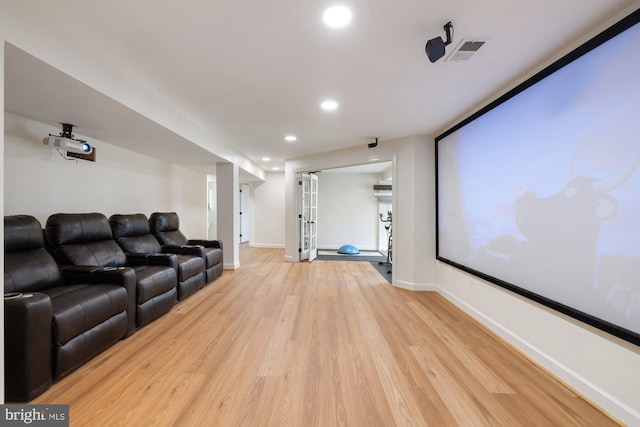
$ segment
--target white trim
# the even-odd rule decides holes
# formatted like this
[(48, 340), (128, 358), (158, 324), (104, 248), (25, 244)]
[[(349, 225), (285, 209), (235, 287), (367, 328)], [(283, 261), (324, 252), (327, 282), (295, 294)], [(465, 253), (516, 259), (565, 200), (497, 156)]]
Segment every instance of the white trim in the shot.
[(393, 286), (403, 289), (414, 291), (437, 291), (438, 286), (434, 284), (417, 284), (409, 282), (398, 280), (393, 283)]
[(629, 426), (640, 426), (640, 415), (637, 411), (580, 375), (516, 334), (509, 329), (449, 292), (445, 289), (436, 285), (433, 289), (450, 301), (521, 351), (527, 356), (598, 406)]
[(233, 263), (223, 263), (223, 269), (226, 270), (236, 270), (240, 265), (240, 261)]

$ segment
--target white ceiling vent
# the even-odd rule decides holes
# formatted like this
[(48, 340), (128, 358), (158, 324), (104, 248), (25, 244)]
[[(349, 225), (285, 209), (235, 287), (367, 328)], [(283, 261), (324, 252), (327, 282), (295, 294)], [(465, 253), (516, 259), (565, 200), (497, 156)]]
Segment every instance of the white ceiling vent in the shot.
[(487, 41), (487, 39), (463, 39), (447, 58), (447, 61), (461, 62), (470, 60), (476, 53)]

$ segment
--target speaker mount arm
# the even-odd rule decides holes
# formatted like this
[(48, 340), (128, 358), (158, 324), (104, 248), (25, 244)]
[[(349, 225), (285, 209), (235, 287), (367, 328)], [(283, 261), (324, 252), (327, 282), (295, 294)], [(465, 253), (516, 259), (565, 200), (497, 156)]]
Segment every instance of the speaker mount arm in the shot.
[(444, 44), (446, 46), (450, 44), (452, 40), (453, 28), (452, 22), (447, 22), (449, 23), (445, 24), (443, 28), (444, 28), (446, 35), (446, 40)]

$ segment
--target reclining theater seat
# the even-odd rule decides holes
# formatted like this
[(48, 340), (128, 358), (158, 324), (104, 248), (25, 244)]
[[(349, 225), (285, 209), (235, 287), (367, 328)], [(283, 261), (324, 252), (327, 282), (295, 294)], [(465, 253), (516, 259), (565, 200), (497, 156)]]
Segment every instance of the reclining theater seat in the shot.
[(171, 245), (175, 246), (192, 245), (196, 245), (203, 246), (205, 251), (206, 277), (206, 282), (210, 283), (222, 274), (223, 270), (223, 245), (221, 240), (188, 240), (179, 229), (179, 218), (176, 212), (164, 213), (155, 212), (150, 216), (149, 221), (151, 232), (162, 245)]
[(136, 278), (135, 302), (136, 306), (136, 326), (140, 328), (169, 312), (176, 302), (177, 290), (176, 292), (177, 278), (176, 271), (171, 265), (171, 256), (159, 256), (150, 261), (145, 257), (127, 256), (113, 239), (109, 222), (103, 214), (97, 213), (85, 214), (54, 214), (48, 218), (45, 230), (47, 242), (58, 264), (63, 265), (89, 265), (115, 268), (129, 266), (133, 268)]
[(31, 400), (46, 390), (52, 384), (135, 330), (135, 306), (129, 294), (135, 291), (135, 274), (130, 268), (103, 272), (102, 268), (68, 268), (60, 270), (54, 259), (44, 246), (43, 230), (38, 220), (32, 216), (18, 215), (4, 217), (5, 264), (4, 269), (5, 339), (5, 398), (11, 402), (25, 402)]
[[(156, 239), (150, 232), (148, 218), (143, 214), (121, 215), (112, 215), (109, 219), (114, 239), (127, 255), (147, 256), (150, 260), (158, 256), (162, 252), (166, 253)], [(203, 287), (205, 283), (205, 267), (200, 248), (195, 247), (190, 250), (186, 248), (181, 250), (179, 254), (170, 255), (174, 261), (178, 277), (178, 286), (177, 291), (178, 300), (184, 299)], [(186, 254), (190, 251), (193, 255)]]

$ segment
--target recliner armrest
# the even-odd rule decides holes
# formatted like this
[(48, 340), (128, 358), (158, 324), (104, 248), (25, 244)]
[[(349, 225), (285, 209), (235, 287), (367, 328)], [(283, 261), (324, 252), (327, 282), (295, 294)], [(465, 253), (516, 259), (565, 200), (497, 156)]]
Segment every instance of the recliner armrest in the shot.
[(188, 240), (189, 245), (198, 245), (202, 246), (206, 248), (218, 248), (222, 249), (222, 241), (220, 240), (209, 240), (195, 239), (192, 239)]
[(183, 247), (182, 245), (162, 245), (160, 250), (164, 253), (181, 254), (181, 251)]
[(5, 318), (5, 397), (7, 401), (20, 402), (28, 402), (49, 388), (53, 382), (51, 361), (52, 335), (52, 304), (50, 298), (46, 294), (34, 292), (21, 294), (5, 294), (4, 304)]
[(104, 267), (96, 266), (74, 266), (70, 265), (61, 267), (60, 270), (67, 284), (92, 283), (93, 272), (97, 270), (102, 270)]
[(133, 266), (148, 265), (148, 258), (150, 254), (148, 253), (126, 253), (127, 263), (129, 266)]
[(177, 270), (178, 263), (177, 262), (177, 256), (174, 254), (163, 254), (141, 253), (126, 253), (128, 265), (133, 266), (147, 265), (150, 266), (168, 266), (173, 268)]
[(166, 253), (162, 253), (160, 254), (153, 254), (149, 255), (148, 260), (148, 265), (163, 266), (169, 266), (173, 268), (177, 271), (178, 269), (178, 259), (176, 254)]
[(198, 256), (204, 258), (205, 254), (205, 250), (203, 246), (197, 245), (167, 245), (162, 247), (162, 252), (166, 253), (170, 253), (184, 255), (191, 255)]
[(91, 284), (118, 284), (126, 287), (131, 283), (135, 286), (136, 280), (135, 271), (130, 267), (100, 267), (92, 272)]

